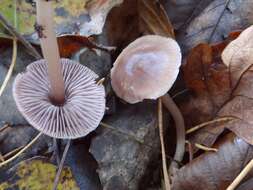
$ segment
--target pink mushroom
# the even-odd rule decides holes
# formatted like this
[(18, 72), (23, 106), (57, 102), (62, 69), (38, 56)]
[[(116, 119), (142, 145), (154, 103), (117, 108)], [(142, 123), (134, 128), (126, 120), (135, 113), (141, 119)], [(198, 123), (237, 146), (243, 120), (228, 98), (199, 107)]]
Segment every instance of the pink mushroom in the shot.
[(61, 59), (62, 70), (65, 87), (65, 100), (63, 104), (59, 105), (55, 104), (50, 97), (50, 84), (48, 76), (48, 68), (45, 60), (40, 60), (33, 63), (28, 66), (25, 72), (18, 75), (15, 80), (13, 88), (13, 94), (18, 108), (23, 115), (31, 125), (40, 131), (49, 136), (57, 138), (71, 139), (85, 136), (96, 128), (99, 124), (104, 114), (105, 106), (105, 94), (103, 85), (97, 85), (95, 81), (98, 77), (94, 72), (78, 63), (67, 59)]
[(179, 72), (179, 68), (181, 65), (181, 51), (179, 46), (175, 40), (171, 38), (162, 37), (157, 35), (147, 35), (137, 39), (131, 43), (123, 50), (114, 63), (111, 73), (111, 83), (116, 95), (131, 104), (143, 101), (145, 99), (157, 99), (161, 97), (163, 103), (173, 116), (176, 125), (177, 135), (177, 145), (174, 160), (180, 162), (183, 158), (185, 147), (185, 134), (184, 121), (181, 113), (174, 102), (167, 93), (174, 83)]
[(97, 84), (95, 80), (99, 77), (88, 68), (68, 59), (60, 59), (59, 50), (53, 22), (54, 10), (52, 6), (52, 2), (48, 0), (37, 0), (37, 23), (35, 26), (39, 36), (42, 50), (45, 60), (41, 60), (31, 63), (27, 68), (25, 72), (18, 75), (15, 80), (13, 87), (13, 95), (19, 110), (31, 125), (46, 135), (57, 138), (65, 139), (69, 139), (64, 151), (55, 180), (53, 189), (56, 189), (71, 140), (72, 139), (85, 136), (89, 133), (97, 128), (104, 114), (105, 108), (105, 93), (103, 85)]

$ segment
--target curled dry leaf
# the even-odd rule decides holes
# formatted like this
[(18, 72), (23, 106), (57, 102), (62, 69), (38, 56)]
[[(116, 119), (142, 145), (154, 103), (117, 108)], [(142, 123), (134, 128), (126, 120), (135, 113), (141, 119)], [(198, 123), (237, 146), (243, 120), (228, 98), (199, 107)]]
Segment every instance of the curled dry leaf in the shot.
[[(187, 58), (186, 63), (183, 68), (184, 79), (187, 87), (190, 91), (189, 99), (181, 104), (181, 109), (184, 116), (187, 128), (191, 127), (196, 125), (210, 120), (214, 118), (219, 110), (226, 101), (230, 98), (231, 90), (229, 78), (229, 73), (228, 69), (222, 62), (221, 58), (221, 54), (223, 50), (230, 41), (236, 38), (239, 34), (239, 32), (234, 32), (230, 34), (227, 40), (221, 43), (214, 45), (200, 44), (191, 50)], [(189, 136), (191, 142), (195, 143), (199, 143), (207, 146), (211, 146), (215, 141), (218, 135), (223, 131), (223, 127), (214, 127), (213, 124), (194, 133)]]
[(241, 35), (227, 46), (222, 55), (224, 63), (228, 66), (230, 73), (230, 79), (233, 90), (232, 93), (232, 97), (231, 101), (227, 102), (219, 112), (219, 116), (232, 116), (239, 119), (230, 122), (226, 124), (226, 127), (248, 142), (248, 143), (253, 144), (253, 126), (252, 128), (253, 121), (252, 117), (253, 111), (253, 92), (252, 88), (253, 82), (253, 70), (252, 66), (253, 56), (253, 48), (252, 44), (253, 30), (253, 25), (241, 33)]
[[(210, 126), (195, 134), (195, 140), (200, 141), (206, 141), (207, 137), (202, 135), (205, 133), (211, 134), (212, 137), (208, 136), (213, 140), (204, 145), (210, 146), (218, 135), (223, 131), (224, 127), (230, 129), (240, 137), (249, 143), (253, 145), (253, 129), (252, 125), (253, 103), (252, 99), (253, 93), (252, 89), (253, 79), (252, 64), (253, 56), (252, 58), (253, 50), (252, 45), (253, 27), (250, 27), (242, 32), (239, 37), (227, 46), (222, 55), (224, 62), (228, 66), (224, 71), (228, 74), (223, 74), (223, 77), (227, 75), (227, 77), (224, 81), (217, 78), (213, 81), (222, 86), (220, 89), (213, 89), (212, 92), (204, 90), (199, 93), (201, 98), (189, 102), (187, 112), (189, 114), (196, 108), (200, 111), (198, 115), (202, 121), (193, 120), (198, 122), (202, 122), (217, 117), (233, 117), (235, 120), (230, 121), (223, 125)], [(187, 69), (185, 71), (186, 81), (191, 80), (193, 76), (189, 76), (190, 71), (192, 73), (194, 72)], [(185, 68), (189, 67), (190, 63), (192, 62), (189, 55)], [(210, 69), (206, 75), (203, 75), (204, 82), (207, 82), (206, 77), (211, 74)], [(201, 107), (201, 103), (208, 105), (208, 108)], [(212, 104), (212, 102), (217, 102), (218, 99), (220, 104)], [(198, 88), (194, 87), (194, 91), (198, 93)], [(206, 83), (209, 90), (212, 86)], [(199, 110), (198, 103), (200, 103), (200, 107), (204, 110)], [(197, 73), (202, 72), (202, 70), (196, 70)], [(206, 93), (211, 97), (208, 99)], [(201, 54), (202, 56), (206, 54), (206, 52)], [(201, 83), (201, 79), (196, 80)], [(194, 49), (193, 51), (190, 55), (194, 54)], [(188, 84), (189, 88), (193, 87)], [(225, 88), (228, 90), (224, 93)], [(198, 60), (196, 64), (200, 64)], [(219, 100), (219, 96), (223, 97)], [(194, 102), (194, 106), (190, 105)], [(202, 144), (204, 142), (197, 142)], [(218, 60), (221, 61), (219, 56)]]
[(233, 180), (250, 160), (253, 156), (253, 147), (238, 137), (231, 133), (223, 138), (221, 142), (217, 143), (216, 148), (218, 148), (218, 152), (210, 152), (203, 154), (191, 162), (180, 169), (176, 174), (173, 179), (172, 184), (172, 190), (204, 190), (224, 190)]

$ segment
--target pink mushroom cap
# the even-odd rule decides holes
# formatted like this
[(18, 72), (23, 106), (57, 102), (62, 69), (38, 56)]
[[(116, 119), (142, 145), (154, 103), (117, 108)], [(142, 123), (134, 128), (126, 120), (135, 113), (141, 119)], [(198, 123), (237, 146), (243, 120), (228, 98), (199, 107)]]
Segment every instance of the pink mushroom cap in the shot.
[(119, 97), (129, 103), (136, 103), (144, 100), (145, 99), (156, 99), (162, 96), (167, 93), (174, 83), (178, 75), (181, 64), (181, 52), (180, 48), (178, 44), (174, 39), (160, 36), (156, 35), (149, 35), (138, 38), (130, 44), (123, 50), (114, 63), (113, 67), (111, 70), (111, 81), (112, 87), (117, 95)]
[(66, 139), (73, 139), (85, 136), (92, 131), (96, 129), (104, 115), (105, 107), (105, 93), (103, 85), (97, 85), (95, 79), (99, 77), (92, 71), (86, 67), (78, 63), (68, 59), (61, 59), (61, 64), (65, 87), (65, 101), (63, 105), (54, 105), (51, 100), (49, 94), (50, 90), (50, 86), (47, 69), (47, 64), (45, 60), (41, 60), (34, 62), (29, 65), (24, 73), (18, 74), (14, 82), (13, 89), (13, 95), (19, 110), (29, 123), (38, 130), (51, 137)]

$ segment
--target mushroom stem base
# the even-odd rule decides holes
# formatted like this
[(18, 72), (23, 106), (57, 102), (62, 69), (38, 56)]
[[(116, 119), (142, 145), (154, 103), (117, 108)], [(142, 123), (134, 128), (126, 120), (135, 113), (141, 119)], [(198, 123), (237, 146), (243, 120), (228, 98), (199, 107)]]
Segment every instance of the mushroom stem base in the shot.
[[(174, 157), (174, 160), (178, 162), (181, 162), (183, 158), (185, 151), (185, 130), (184, 119), (179, 109), (169, 94), (167, 94), (161, 97), (163, 105), (165, 106), (172, 116), (174, 120), (176, 128), (177, 138), (177, 142), (176, 149)], [(172, 169), (174, 167), (178, 167), (176, 162), (172, 162), (172, 163), (170, 168)]]

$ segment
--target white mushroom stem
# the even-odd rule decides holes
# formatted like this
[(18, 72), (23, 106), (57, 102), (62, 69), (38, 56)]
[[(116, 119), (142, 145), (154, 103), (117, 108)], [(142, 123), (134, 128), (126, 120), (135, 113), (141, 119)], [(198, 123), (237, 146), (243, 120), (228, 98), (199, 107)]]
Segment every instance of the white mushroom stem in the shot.
[(61, 104), (63, 103), (65, 98), (64, 85), (63, 77), (61, 68), (59, 50), (56, 35), (54, 29), (54, 22), (53, 18), (54, 14), (54, 10), (52, 6), (52, 2), (51, 1), (41, 0), (37, 0), (37, 29), (41, 30), (36, 32), (39, 32), (41, 46), (44, 58), (45, 58), (48, 64), (48, 71), (49, 79), (51, 86), (51, 97), (54, 102), (54, 103)]
[[(167, 95), (162, 96), (162, 102), (163, 104), (168, 110), (172, 116), (174, 120), (176, 128), (177, 138), (177, 142), (176, 149), (174, 157), (174, 160), (178, 162), (181, 162), (183, 158), (185, 151), (185, 132), (184, 119), (179, 109), (172, 99), (169, 94), (165, 94)], [(177, 167), (177, 164), (174, 162), (173, 161), (170, 168), (172, 169), (172, 167)]]

